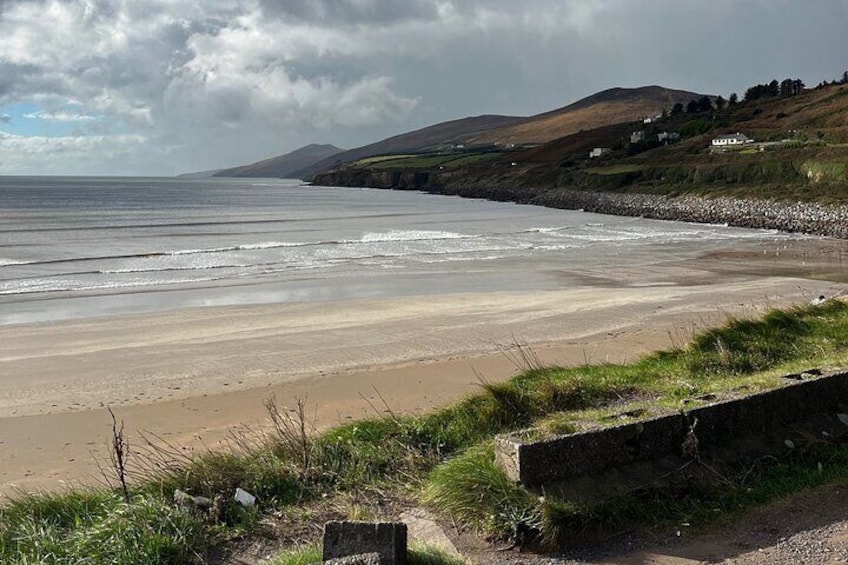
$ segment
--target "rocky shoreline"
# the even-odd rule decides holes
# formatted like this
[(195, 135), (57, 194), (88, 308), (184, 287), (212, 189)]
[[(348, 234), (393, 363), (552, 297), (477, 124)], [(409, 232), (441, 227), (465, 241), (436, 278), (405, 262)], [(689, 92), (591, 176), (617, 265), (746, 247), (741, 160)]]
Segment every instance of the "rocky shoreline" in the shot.
[(320, 175), (314, 179), (314, 184), (334, 186), (361, 186), (386, 189), (417, 190), (431, 193), (537, 205), (554, 208), (577, 210), (596, 213), (708, 224), (725, 224), (729, 226), (757, 229), (769, 229), (844, 239), (848, 239), (848, 206), (831, 206), (814, 203), (735, 199), (726, 197), (710, 198), (691, 196), (674, 197), (655, 194), (602, 192), (563, 188), (538, 188), (481, 183), (467, 183), (426, 172), (386, 172), (374, 173), (366, 171), (337, 171)]
[(707, 198), (692, 196), (679, 197), (645, 194), (617, 194), (568, 190), (553, 190), (541, 193), (532, 199), (533, 203), (556, 208), (577, 209), (596, 213), (710, 224), (726, 224), (730, 226), (759, 229), (768, 229), (848, 239), (848, 206), (829, 206), (812, 203), (787, 203), (759, 200), (747, 200), (728, 198)]

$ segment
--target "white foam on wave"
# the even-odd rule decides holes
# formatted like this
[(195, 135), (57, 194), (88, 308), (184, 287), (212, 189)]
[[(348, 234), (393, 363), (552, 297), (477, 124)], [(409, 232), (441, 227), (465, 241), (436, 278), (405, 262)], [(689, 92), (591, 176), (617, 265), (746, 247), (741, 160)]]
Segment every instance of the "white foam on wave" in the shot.
[(0, 258), (0, 267), (6, 266), (25, 265), (33, 263), (32, 261), (23, 261), (10, 259)]
[(213, 248), (189, 249), (173, 251), (164, 254), (176, 256), (183, 255), (204, 254), (252, 250), (260, 250), (277, 248), (298, 247), (312, 245), (316, 245), (311, 242), (304, 242), (300, 243), (292, 242), (262, 242), (254, 244), (248, 244), (233, 246)]
[(391, 230), (387, 232), (374, 232), (366, 233), (360, 240), (344, 240), (343, 243), (369, 243), (392, 242), (421, 241), (437, 240), (470, 239), (475, 238), (480, 236), (445, 231), (423, 230)]
[(110, 280), (99, 283), (86, 283), (65, 279), (29, 279), (26, 284), (12, 286), (0, 284), (0, 295), (21, 295), (54, 292), (87, 291), (132, 288), (205, 282), (221, 280), (217, 277), (197, 277), (188, 279), (137, 279), (125, 281)]
[(756, 239), (763, 237), (763, 231), (728, 230), (718, 226), (708, 226), (678, 229), (666, 229), (658, 227), (642, 226), (637, 227), (600, 224), (587, 224), (578, 226), (535, 228), (524, 233), (537, 233), (544, 237), (588, 243), (605, 243), (614, 244), (631, 242), (635, 243), (668, 242), (713, 241)]
[(110, 269), (105, 269), (98, 271), (101, 274), (123, 274), (174, 271), (184, 271), (205, 270), (227, 268), (245, 268), (254, 267), (254, 264), (249, 264), (228, 263), (224, 264), (181, 265), (169, 266), (133, 267)]
[(607, 225), (604, 223), (599, 223), (591, 222), (586, 224), (559, 226), (536, 227), (527, 229), (521, 233), (530, 233), (553, 234), (560, 233), (558, 232), (574, 231), (587, 228), (603, 228)]

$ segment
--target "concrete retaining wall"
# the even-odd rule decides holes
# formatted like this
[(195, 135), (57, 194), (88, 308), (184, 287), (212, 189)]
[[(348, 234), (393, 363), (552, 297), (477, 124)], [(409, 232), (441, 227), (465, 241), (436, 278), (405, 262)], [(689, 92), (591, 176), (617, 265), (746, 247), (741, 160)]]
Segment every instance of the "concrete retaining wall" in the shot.
[(799, 375), (786, 376), (787, 385), (777, 389), (651, 419), (588, 432), (577, 433), (536, 442), (527, 442), (514, 435), (498, 436), (495, 444), (496, 460), (512, 480), (531, 486), (561, 481), (631, 463), (654, 460), (672, 454), (681, 456), (683, 444), (694, 422), (699, 449), (788, 425), (816, 415), (848, 411), (848, 370), (833, 373), (801, 379)]

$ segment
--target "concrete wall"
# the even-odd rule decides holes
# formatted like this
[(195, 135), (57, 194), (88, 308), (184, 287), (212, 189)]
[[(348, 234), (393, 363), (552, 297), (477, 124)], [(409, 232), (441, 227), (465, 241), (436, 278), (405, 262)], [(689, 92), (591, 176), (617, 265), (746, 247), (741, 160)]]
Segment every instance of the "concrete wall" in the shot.
[(842, 371), (803, 380), (798, 375), (786, 377), (787, 386), (773, 390), (638, 422), (528, 443), (513, 435), (499, 436), (495, 444), (496, 459), (511, 479), (526, 485), (538, 485), (560, 481), (626, 464), (657, 459), (670, 454), (681, 455), (683, 445), (692, 424), (696, 422), (695, 433), (700, 448), (785, 426), (822, 413), (848, 411), (848, 372)]
[(323, 548), (323, 561), (374, 553), (379, 554), (381, 564), (386, 565), (407, 565), (407, 529), (404, 523), (375, 523), (346, 521), (344, 522), (327, 522), (324, 529)]

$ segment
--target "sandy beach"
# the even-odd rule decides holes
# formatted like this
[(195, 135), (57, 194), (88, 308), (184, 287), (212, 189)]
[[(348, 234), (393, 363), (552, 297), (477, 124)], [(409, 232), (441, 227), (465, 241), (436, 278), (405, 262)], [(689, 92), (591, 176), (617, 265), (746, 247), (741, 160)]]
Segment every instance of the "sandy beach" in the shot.
[(56, 489), (65, 484), (97, 481), (97, 458), (105, 458), (111, 422), (105, 408), (109, 405), (126, 424), (131, 444), (140, 442), (139, 432), (155, 434), (189, 451), (219, 447), (234, 427), (245, 424), (255, 431), (267, 424), (262, 402), (273, 396), (284, 407), (303, 397), (320, 427), (374, 415), (388, 407), (398, 413), (415, 413), (445, 404), (475, 390), (482, 378), (495, 382), (515, 375), (520, 368), (501, 351), (516, 343), (528, 344), (543, 363), (559, 365), (627, 361), (654, 350), (684, 344), (696, 329), (723, 322), (729, 315), (755, 316), (767, 308), (808, 301), (813, 295), (845, 293), (846, 284), (800, 278), (728, 275), (681, 265), (657, 277), (645, 276), (618, 286), (589, 286), (550, 291), (473, 293), (330, 302), (190, 309), (161, 313), (69, 320), (63, 322), (0, 326), (0, 384), (5, 392), (0, 400), (0, 485), (6, 494), (23, 489)]

